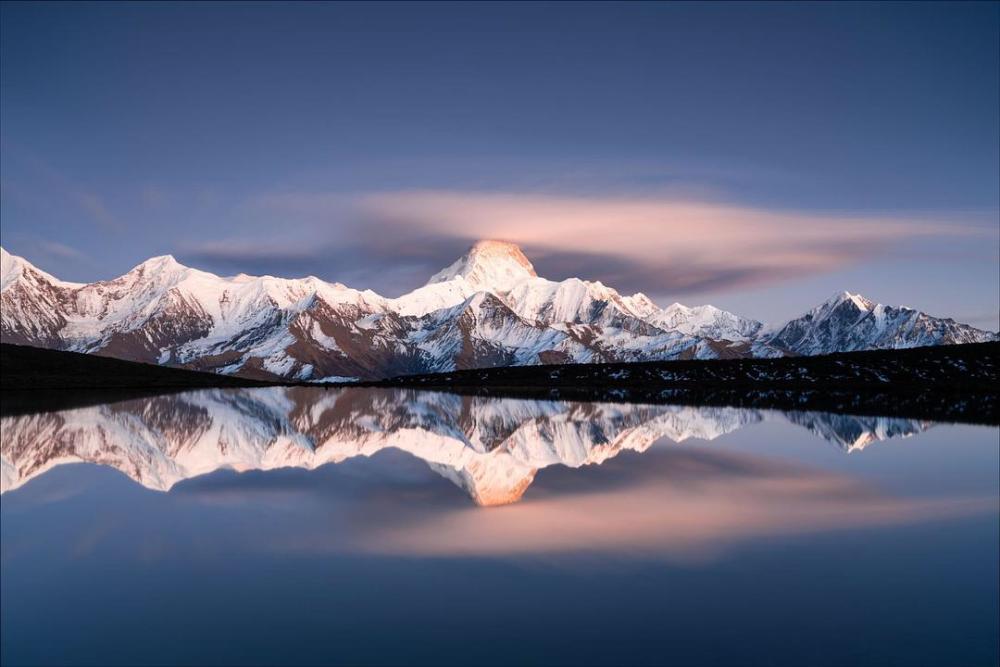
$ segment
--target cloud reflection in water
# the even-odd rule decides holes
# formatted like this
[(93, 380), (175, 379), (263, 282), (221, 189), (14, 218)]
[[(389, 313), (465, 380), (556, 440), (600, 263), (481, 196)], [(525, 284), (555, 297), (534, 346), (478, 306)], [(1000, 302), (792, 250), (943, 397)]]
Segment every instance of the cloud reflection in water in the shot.
[[(734, 543), (768, 536), (894, 524), (998, 510), (995, 496), (896, 498), (852, 476), (718, 448), (653, 446), (662, 443), (712, 439), (766, 421), (804, 429), (850, 454), (881, 440), (915, 434), (930, 428), (930, 422), (814, 413), (783, 413), (740, 409), (465, 397), (442, 393), (358, 388), (331, 390), (296, 388), (203, 390), (48, 413), (3, 418), (3, 490), (9, 492), (65, 463), (85, 462), (113, 468), (147, 488), (168, 492), (162, 504), (197, 512), (237, 514), (213, 529), (211, 540), (230, 548), (259, 551), (437, 556), (511, 556), (552, 553), (636, 553), (690, 560), (710, 557)], [(149, 553), (168, 553), (167, 541), (158, 532), (142, 542)], [(463, 489), (475, 503), (461, 502), (445, 480)], [(484, 512), (476, 506), (507, 505)]]

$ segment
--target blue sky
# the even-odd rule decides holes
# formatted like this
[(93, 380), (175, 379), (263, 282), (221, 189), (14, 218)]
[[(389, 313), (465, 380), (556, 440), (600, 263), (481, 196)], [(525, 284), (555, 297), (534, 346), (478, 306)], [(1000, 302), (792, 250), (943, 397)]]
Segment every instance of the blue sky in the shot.
[(660, 302), (707, 302), (770, 321), (790, 317), (841, 289), (996, 329), (1000, 287), (1000, 4), (777, 4), (527, 4), (167, 4), (4, 3), (0, 25), (0, 230), (4, 247), (65, 279), (91, 280), (116, 276), (150, 255), (171, 253), (184, 263), (221, 273), (311, 274), (396, 295), (418, 285), (480, 235), (519, 241), (547, 277), (581, 275), (628, 291), (642, 289)]

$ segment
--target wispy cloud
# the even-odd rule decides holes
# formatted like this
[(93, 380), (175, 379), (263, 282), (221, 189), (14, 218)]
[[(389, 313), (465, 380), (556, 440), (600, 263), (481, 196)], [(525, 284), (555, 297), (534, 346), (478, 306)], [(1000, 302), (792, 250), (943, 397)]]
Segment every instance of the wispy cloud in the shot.
[(68, 195), (74, 199), (80, 208), (88, 214), (95, 221), (106, 228), (113, 229), (118, 229), (120, 226), (116, 218), (112, 215), (102, 197), (94, 193), (79, 189), (69, 185)]
[(542, 472), (520, 502), (486, 511), (466, 505), (433, 506), (426, 502), (410, 504), (358, 523), (360, 530), (331, 533), (317, 532), (247, 547), (306, 553), (356, 552), (418, 557), (495, 556), (535, 556), (562, 552), (590, 556), (613, 553), (701, 564), (727, 555), (744, 543), (771, 537), (912, 524), (943, 518), (985, 515), (998, 511), (995, 496), (892, 497), (858, 478), (723, 451), (670, 449), (647, 450), (640, 466), (621, 457), (587, 469), (564, 471), (554, 468)]
[(978, 234), (983, 230), (933, 221), (897, 217), (780, 211), (712, 202), (666, 198), (604, 197), (573, 197), (510, 193), (505, 194), (418, 191), (376, 194), (361, 202), (370, 229), (391, 228), (395, 233), (381, 235), (381, 245), (409, 245), (416, 235), (472, 241), (481, 238), (499, 238), (520, 243), (528, 250), (541, 274), (556, 277), (579, 275), (598, 278), (622, 288), (665, 293), (735, 288), (774, 282), (838, 268), (892, 252), (900, 243), (920, 237)]
[(121, 231), (123, 226), (116, 216), (111, 212), (103, 196), (67, 175), (47, 161), (32, 152), (13, 145), (5, 137), (1, 142), (6, 160), (14, 159), (29, 168), (24, 172), (32, 176), (26, 186), (19, 186), (6, 179), (4, 183), (4, 194), (16, 197), (32, 208), (58, 215), (61, 211), (50, 201), (54, 198), (62, 201), (83, 214), (82, 219), (95, 223), (105, 231)]
[(540, 194), (535, 192), (488, 193), (420, 190), (387, 192), (356, 196), (341, 193), (289, 192), (254, 196), (240, 207), (251, 223), (239, 238), (200, 241), (184, 247), (188, 257), (220, 270), (287, 275), (317, 274), (395, 295), (413, 288), (461, 254), (473, 242), (482, 238), (499, 238), (521, 244), (541, 275), (555, 279), (577, 276), (600, 280), (619, 289), (663, 295), (728, 290), (779, 283), (875, 259), (901, 257), (914, 240), (937, 237), (948, 238), (988, 233), (982, 225), (945, 222), (946, 218), (786, 211), (673, 196), (596, 196)]
[(44, 240), (39, 242), (39, 250), (44, 253), (56, 259), (83, 260), (88, 259), (86, 255), (77, 249), (64, 244), (52, 241)]

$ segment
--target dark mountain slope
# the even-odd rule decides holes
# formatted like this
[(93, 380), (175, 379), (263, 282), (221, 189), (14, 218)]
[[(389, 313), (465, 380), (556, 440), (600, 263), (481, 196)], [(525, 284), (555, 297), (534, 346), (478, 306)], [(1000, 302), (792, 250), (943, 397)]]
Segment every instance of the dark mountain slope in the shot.
[(177, 387), (181, 388), (247, 386), (267, 386), (271, 383), (235, 377), (128, 361), (102, 356), (0, 343), (0, 386), (3, 390), (84, 388), (88, 389)]
[(806, 357), (755, 359), (695, 360), (629, 363), (581, 364), (497, 368), (397, 377), (374, 385), (403, 386), (478, 394), (592, 400), (744, 406), (762, 408), (819, 410), (999, 424), (1000, 343), (937, 346), (898, 350), (861, 351)]
[(0, 344), (0, 414), (6, 415), (76, 407), (195, 388), (267, 386), (274, 383), (134, 362), (89, 354), (51, 350), (19, 345)]

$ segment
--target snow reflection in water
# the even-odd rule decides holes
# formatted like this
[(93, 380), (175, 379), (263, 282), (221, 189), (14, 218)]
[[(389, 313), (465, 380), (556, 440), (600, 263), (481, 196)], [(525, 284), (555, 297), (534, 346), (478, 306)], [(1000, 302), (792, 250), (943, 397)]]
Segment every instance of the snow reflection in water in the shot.
[(243, 471), (294, 467), (310, 469), (391, 448), (408, 452), (466, 491), (478, 505), (489, 506), (518, 502), (531, 484), (538, 470), (550, 466), (578, 467), (601, 463), (625, 451), (643, 452), (662, 439), (680, 443), (691, 438), (708, 440), (764, 420), (787, 420), (851, 453), (883, 439), (912, 435), (931, 427), (929, 421), (810, 413), (784, 413), (732, 408), (464, 397), (452, 394), (406, 390), (354, 388), (335, 390), (275, 387), (271, 388), (201, 390), (61, 411), (2, 418), (3, 443), (0, 452), (2, 492), (9, 492), (62, 463), (89, 462), (113, 467), (147, 488), (167, 491), (180, 481), (224, 469)]
[(356, 389), (269, 388), (194, 392), (2, 419), (3, 495), (0, 505), (0, 579), (3, 664), (449, 664), (549, 662), (569, 664), (662, 664), (665, 655), (678, 664), (816, 664), (865, 664), (996, 664), (998, 463), (996, 428), (820, 414), (667, 406), (469, 398), (437, 393)]

